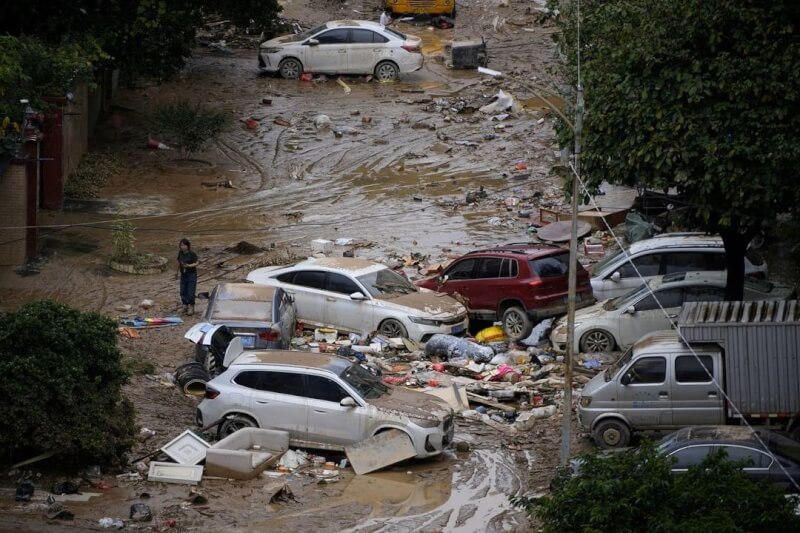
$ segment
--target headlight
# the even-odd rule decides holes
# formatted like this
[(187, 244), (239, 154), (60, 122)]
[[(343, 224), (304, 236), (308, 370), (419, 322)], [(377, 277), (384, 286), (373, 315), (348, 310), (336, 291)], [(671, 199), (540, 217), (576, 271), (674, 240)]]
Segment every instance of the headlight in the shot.
[(268, 54), (272, 54), (280, 52), (282, 50), (279, 48), (261, 48), (261, 53)]
[(408, 316), (409, 320), (417, 324), (432, 326), (441, 326), (443, 321), (439, 320), (429, 319), (420, 317), (412, 316)]
[(589, 407), (592, 401), (592, 397), (590, 396), (582, 395), (580, 398), (580, 406), (585, 408)]

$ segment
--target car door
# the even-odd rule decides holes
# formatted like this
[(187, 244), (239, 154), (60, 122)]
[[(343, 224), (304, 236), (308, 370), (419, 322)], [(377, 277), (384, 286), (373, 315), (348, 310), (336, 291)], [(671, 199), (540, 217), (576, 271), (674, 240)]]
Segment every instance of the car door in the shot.
[(343, 28), (339, 28), (326, 31), (317, 35), (315, 38), (319, 43), (315, 45), (305, 44), (305, 52), (306, 62), (304, 70), (308, 72), (317, 73), (347, 73), (347, 54), (349, 46), (349, 29)]
[(699, 354), (695, 357), (694, 354), (676, 355), (673, 360), (674, 370), (672, 387), (673, 424), (679, 427), (693, 425), (715, 425), (724, 423), (723, 396), (712, 380), (711, 375), (721, 382), (721, 364), (719, 354)]
[[(632, 260), (634, 265), (627, 261), (623, 263), (617, 268), (612, 270), (602, 281), (602, 293), (604, 299), (615, 298), (624, 294), (638, 287), (642, 284), (642, 280), (637, 273), (637, 268), (641, 275), (646, 280), (661, 274), (662, 256), (659, 252), (650, 254), (641, 255)], [(614, 280), (614, 273), (619, 273), (619, 280)], [(632, 266), (635, 265), (636, 269)]]
[(324, 290), (326, 273), (319, 270), (305, 269), (282, 274), (277, 278), (282, 284), (282, 288), (294, 298), (298, 320), (304, 323), (320, 326), (325, 325), (325, 301), (326, 291)]
[(464, 284), (465, 290), (464, 294), (469, 300), (471, 309), (476, 313), (489, 314), (497, 311), (498, 295), (508, 293), (510, 279), (506, 276), (501, 278), (502, 274), (510, 272), (511, 267), (510, 260), (498, 257), (482, 257), (477, 259), (472, 275), (472, 279)]
[(389, 40), (385, 37), (369, 29), (352, 29), (350, 36), (350, 43), (347, 55), (348, 63), (348, 72), (355, 74), (371, 74), (375, 66), (384, 55)]
[(644, 429), (662, 427), (668, 427), (672, 425), (672, 403), (670, 398), (669, 367), (666, 355), (640, 357), (625, 370), (617, 385), (617, 396), (620, 413), (625, 416), (635, 429)]
[(254, 414), (260, 428), (288, 431), (290, 439), (294, 440), (305, 441), (307, 437), (308, 408), (306, 399), (303, 395), (304, 389), (303, 374), (288, 372), (281, 372), (269, 370), (248, 370), (240, 372), (234, 379), (234, 383), (250, 389), (250, 411)]
[[(361, 400), (357, 399), (338, 383), (331, 378), (319, 375), (307, 374), (305, 378), (305, 393), (308, 404), (308, 441), (343, 446), (361, 441), (367, 437), (365, 433), (368, 423), (368, 408), (361, 405)], [(350, 396), (356, 402), (355, 406), (341, 406), (339, 401)]]
[(747, 476), (754, 480), (759, 481), (763, 480), (768, 481), (772, 481), (770, 473), (770, 468), (773, 461), (772, 457), (766, 453), (750, 446), (730, 444), (721, 444), (716, 447), (722, 449), (726, 452), (728, 460), (733, 461), (741, 461), (744, 463), (743, 470)]
[(442, 279), (447, 278), (439, 287), (438, 291), (450, 294), (458, 293), (464, 297), (467, 303), (467, 307), (472, 311), (472, 307), (469, 296), (472, 286), (474, 275), (474, 271), (478, 260), (475, 258), (467, 258), (454, 262), (442, 275)]
[(672, 452), (667, 456), (674, 460), (671, 471), (674, 473), (682, 473), (687, 471), (689, 467), (694, 466), (702, 462), (714, 449), (714, 445), (708, 444), (700, 445), (688, 445)]
[[(366, 291), (350, 277), (339, 273), (329, 272), (326, 277), (325, 312), (325, 322), (332, 327), (360, 333), (370, 332), (376, 329), (374, 318), (374, 306)], [(352, 300), (350, 294), (359, 293), (365, 296), (368, 300)]]
[[(683, 301), (683, 290), (677, 286), (672, 288), (659, 288), (654, 290), (652, 294), (648, 294), (637, 302), (632, 302), (633, 312), (629, 313), (624, 309), (619, 309), (619, 342), (624, 347), (630, 346), (647, 333), (659, 330), (670, 329), (670, 317), (674, 320), (677, 316)], [(659, 308), (659, 303), (664, 309)], [(667, 314), (665, 317), (664, 310)]]

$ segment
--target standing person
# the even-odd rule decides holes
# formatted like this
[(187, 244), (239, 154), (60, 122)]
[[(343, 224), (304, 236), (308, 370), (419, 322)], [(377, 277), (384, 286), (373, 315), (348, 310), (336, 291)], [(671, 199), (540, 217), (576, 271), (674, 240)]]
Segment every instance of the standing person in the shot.
[(380, 16), (379, 23), (383, 26), (389, 26), (392, 22), (391, 11), (389, 8), (385, 8), (383, 12), (382, 12)]
[(195, 299), (197, 280), (197, 272), (196, 268), (199, 261), (196, 253), (191, 250), (191, 244), (188, 239), (184, 238), (180, 240), (178, 258), (178, 270), (176, 273), (176, 280), (180, 275), (180, 294), (184, 313), (190, 315), (194, 314)]

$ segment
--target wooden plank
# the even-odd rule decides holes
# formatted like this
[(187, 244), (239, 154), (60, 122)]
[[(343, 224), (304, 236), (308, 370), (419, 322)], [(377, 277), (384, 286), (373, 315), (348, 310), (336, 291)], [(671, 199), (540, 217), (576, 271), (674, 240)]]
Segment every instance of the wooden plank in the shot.
[(499, 409), (505, 412), (514, 412), (517, 410), (513, 407), (511, 407), (481, 396), (471, 392), (467, 392), (467, 396), (469, 401), (494, 408)]

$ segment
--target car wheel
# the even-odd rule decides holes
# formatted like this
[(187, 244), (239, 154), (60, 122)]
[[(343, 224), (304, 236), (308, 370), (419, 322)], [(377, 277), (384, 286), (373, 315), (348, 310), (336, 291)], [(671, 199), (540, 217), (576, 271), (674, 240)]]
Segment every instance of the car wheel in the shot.
[(382, 81), (396, 81), (399, 77), (399, 69), (393, 62), (385, 61), (378, 64), (375, 69), (374, 73), (377, 80)]
[(625, 447), (630, 443), (630, 429), (622, 422), (618, 420), (607, 420), (599, 423), (593, 433), (593, 437), (598, 447), (602, 449), (620, 448)]
[(613, 350), (616, 343), (610, 334), (601, 330), (592, 330), (583, 335), (580, 341), (580, 351), (590, 353), (609, 352)]
[(254, 428), (258, 427), (255, 421), (249, 417), (244, 415), (234, 415), (225, 419), (220, 426), (218, 433), (219, 439), (222, 439), (232, 434), (240, 429), (250, 427)]
[(303, 72), (303, 68), (301, 63), (295, 59), (290, 58), (284, 60), (280, 63), (279, 70), (281, 77), (294, 80), (299, 78)]
[(503, 329), (506, 335), (510, 340), (515, 341), (527, 338), (531, 333), (533, 326), (532, 322), (525, 310), (518, 306), (514, 306), (504, 311), (502, 319)]
[(223, 371), (222, 363), (222, 359), (213, 354), (209, 348), (204, 350), (198, 350), (196, 354), (196, 361), (202, 364), (204, 368), (208, 373), (211, 378), (215, 377)]
[(387, 319), (381, 323), (378, 329), (379, 333), (390, 338), (397, 337), (408, 337), (407, 331), (404, 325), (396, 319)]

